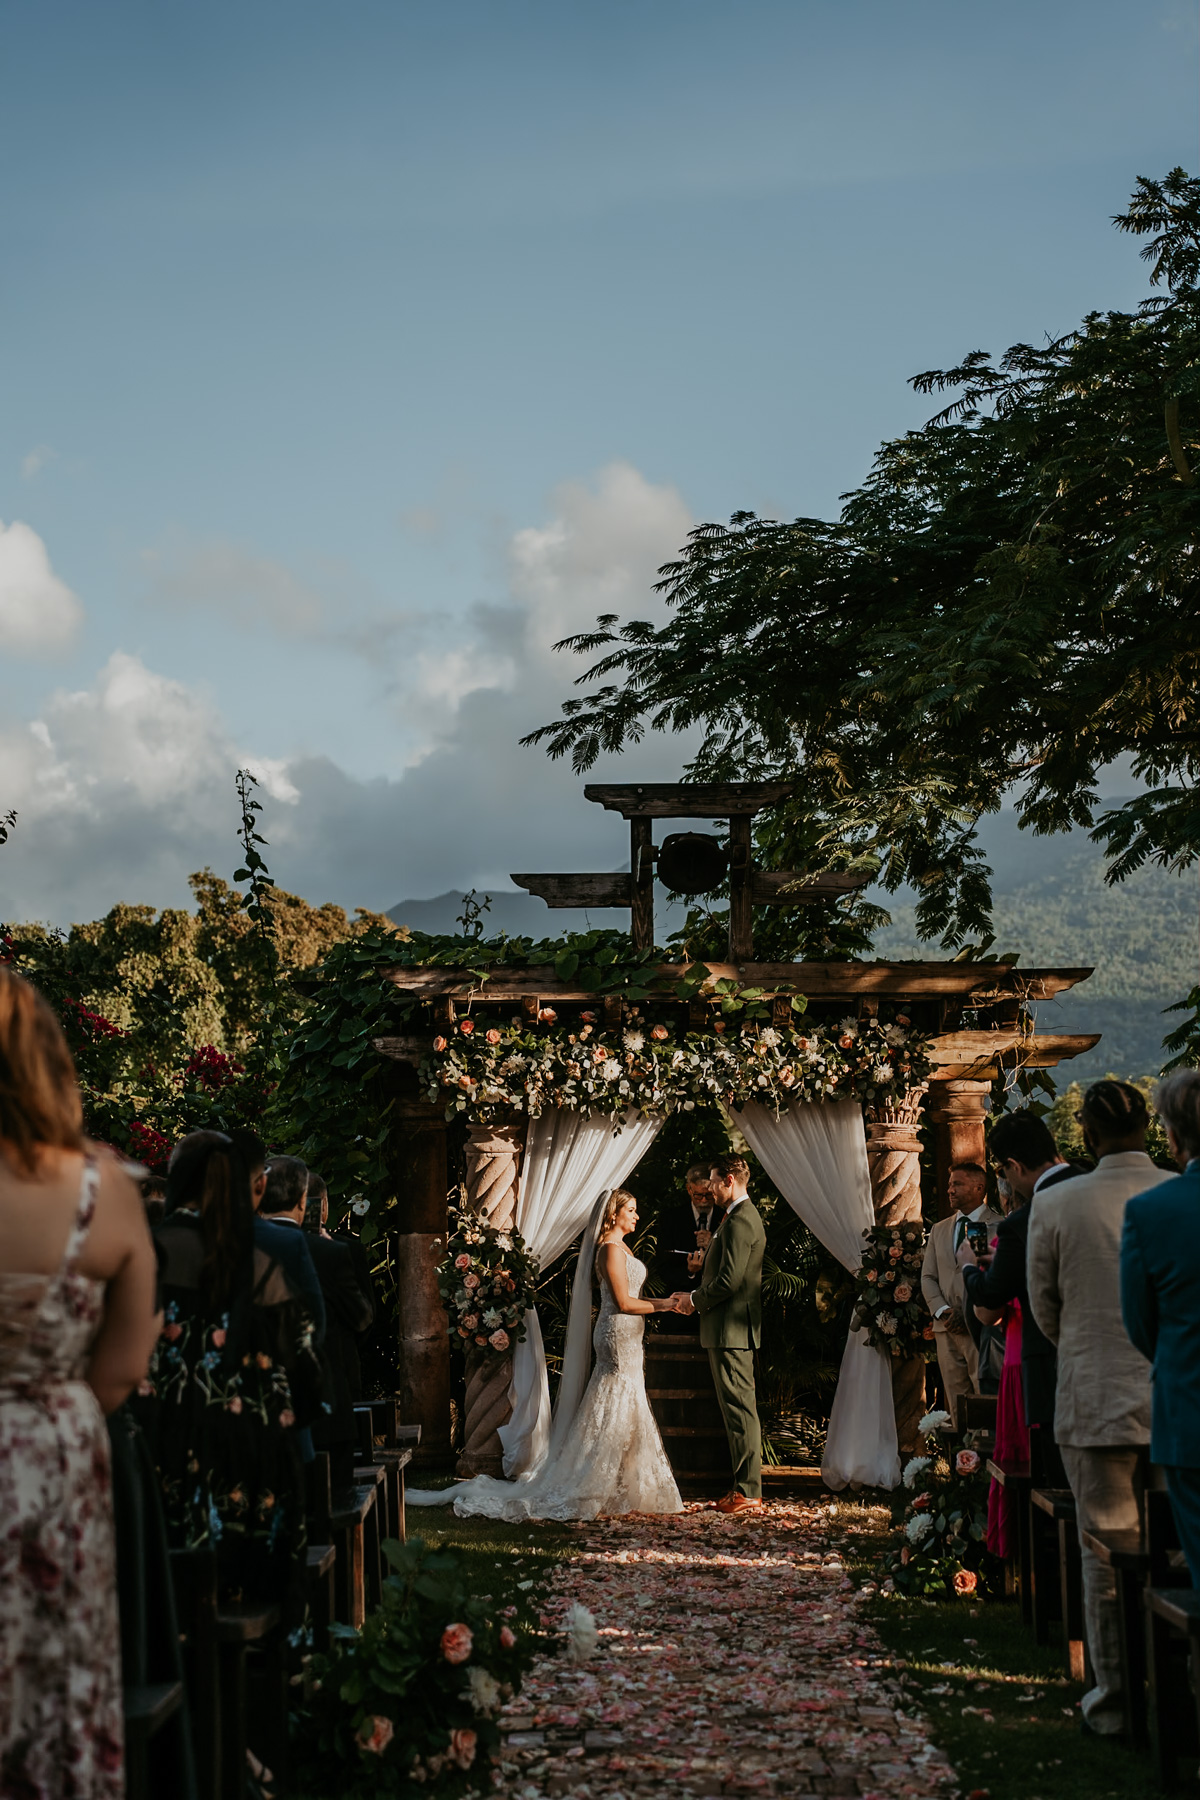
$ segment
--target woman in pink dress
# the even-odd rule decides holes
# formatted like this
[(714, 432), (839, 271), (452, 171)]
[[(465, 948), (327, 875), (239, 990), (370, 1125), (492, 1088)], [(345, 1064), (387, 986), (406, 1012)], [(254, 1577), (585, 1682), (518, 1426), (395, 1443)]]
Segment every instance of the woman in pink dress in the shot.
[(69, 1051), (55, 1017), (32, 987), (8, 968), (0, 968), (0, 1793), (44, 1800), (124, 1800), (123, 1721), (107, 1413), (117, 1408), (145, 1373), (159, 1324), (154, 1311), (155, 1258), (138, 1190), (111, 1154), (95, 1152), (83, 1139), (81, 1104)]
[[(1019, 1301), (1013, 1300), (1000, 1312), (976, 1307), (976, 1316), (985, 1324), (995, 1326), (1003, 1321), (1005, 1328), (1005, 1350), (998, 1390), (994, 1458), (1000, 1464), (1028, 1465), (1029, 1451), (1022, 1383), (1022, 1318)], [(988, 1506), (987, 1549), (1006, 1561), (1014, 1549), (1013, 1492), (992, 1479), (989, 1490)]]

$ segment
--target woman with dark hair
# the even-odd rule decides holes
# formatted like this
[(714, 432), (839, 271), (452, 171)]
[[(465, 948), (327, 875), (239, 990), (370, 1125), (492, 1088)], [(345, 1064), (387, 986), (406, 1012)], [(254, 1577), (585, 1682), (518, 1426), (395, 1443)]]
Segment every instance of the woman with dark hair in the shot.
[(296, 1371), (312, 1353), (305, 1317), (283, 1272), (254, 1242), (250, 1179), (236, 1146), (220, 1131), (198, 1131), (185, 1138), (173, 1153), (167, 1181), (166, 1217), (154, 1233), (163, 1262), (164, 1324), (147, 1379), (141, 1386), (135, 1410), (153, 1450), (161, 1482), (169, 1539), (174, 1548), (210, 1547), (216, 1552), (223, 1598), (271, 1600), (296, 1613), (302, 1605), (305, 1534), (303, 1480), (297, 1438)]
[(55, 1017), (34, 989), (17, 974), (0, 965), (0, 1531), (0, 1788), (4, 1793), (56, 1800), (117, 1800), (124, 1795), (122, 1694), (108, 1438), (104, 1415), (119, 1407), (144, 1372), (158, 1326), (154, 1310), (154, 1255), (137, 1188), (116, 1159), (84, 1140), (80, 1097), (70, 1054)]

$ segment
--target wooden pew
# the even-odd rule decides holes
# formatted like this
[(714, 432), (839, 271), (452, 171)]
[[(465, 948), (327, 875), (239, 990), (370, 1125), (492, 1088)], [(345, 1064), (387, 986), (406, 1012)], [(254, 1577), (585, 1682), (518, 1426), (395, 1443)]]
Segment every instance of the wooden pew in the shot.
[[(1069, 1488), (1052, 1489), (1032, 1487), (1029, 1495), (1033, 1512), (1033, 1603), (1035, 1634), (1039, 1643), (1047, 1642), (1049, 1619), (1055, 1615), (1062, 1621), (1067, 1672), (1073, 1680), (1085, 1682), (1088, 1675), (1083, 1613), (1081, 1556), (1074, 1498)], [(1057, 1603), (1053, 1608), (1046, 1605), (1047, 1590), (1052, 1588), (1057, 1578)]]
[(398, 1401), (391, 1399), (355, 1404), (355, 1413), (359, 1436), (359, 1458), (361, 1467), (382, 1466), (386, 1472), (386, 1528), (382, 1535), (396, 1538), (402, 1543), (406, 1541), (405, 1490), (405, 1471), (420, 1441), (421, 1425), (406, 1425), (400, 1422)]
[(1200, 1594), (1193, 1590), (1148, 1588), (1145, 1595), (1147, 1614), (1147, 1696), (1149, 1724), (1156, 1780), (1164, 1789), (1177, 1785), (1180, 1759), (1187, 1759), (1194, 1766), (1200, 1747), (1200, 1721), (1197, 1716), (1198, 1703), (1189, 1676), (1189, 1666), (1200, 1668)]
[(1010, 1566), (1019, 1593), (1023, 1622), (1029, 1626), (1033, 1621), (1032, 1598), (1032, 1559), (1030, 1501), (1031, 1478), (1028, 1465), (988, 1460), (986, 1465), (989, 1474), (998, 1484), (1013, 1496), (1016, 1531), (1016, 1552), (1015, 1567)]
[(198, 1800), (222, 1800), (218, 1645), (217, 1640), (217, 1571), (215, 1554), (209, 1550), (171, 1550), (169, 1559), (183, 1654), (186, 1691), (191, 1720)]

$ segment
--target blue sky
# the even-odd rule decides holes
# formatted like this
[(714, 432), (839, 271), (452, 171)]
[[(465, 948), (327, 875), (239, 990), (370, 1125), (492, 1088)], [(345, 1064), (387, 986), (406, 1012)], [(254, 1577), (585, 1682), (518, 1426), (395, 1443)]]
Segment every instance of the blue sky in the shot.
[[(372, 905), (502, 879), (510, 867), (610, 867), (624, 855), (620, 823), (583, 804), (574, 776), (515, 739), (553, 714), (577, 670), (549, 644), (603, 608), (649, 614), (652, 575), (694, 522), (747, 507), (779, 516), (827, 512), (866, 472), (875, 444), (925, 416), (905, 377), (965, 352), (1068, 329), (1088, 308), (1132, 304), (1144, 289), (1136, 250), (1108, 225), (1137, 175), (1197, 164), (1196, 9), (1180, 0), (1056, 0), (1053, 5), (671, 0), (571, 5), (272, 0), (82, 4), (0, 0), (0, 331), (0, 806), (19, 808), (18, 830), (0, 857), (0, 917), (88, 918), (118, 900), (180, 902), (193, 867), (232, 868), (232, 769), (250, 759), (267, 783), (273, 872), (313, 900)], [(656, 739), (606, 771), (667, 778), (679, 768), (681, 746)]]

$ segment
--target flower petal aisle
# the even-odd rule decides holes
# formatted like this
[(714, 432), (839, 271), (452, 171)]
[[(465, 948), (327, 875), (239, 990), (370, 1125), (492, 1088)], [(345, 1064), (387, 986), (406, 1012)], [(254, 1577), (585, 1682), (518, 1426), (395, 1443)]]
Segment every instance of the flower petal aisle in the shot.
[[(956, 1788), (955, 1774), (929, 1739), (924, 1723), (897, 1711), (901, 1692), (883, 1651), (857, 1612), (858, 1601), (839, 1559), (826, 1548), (824, 1505), (770, 1504), (755, 1518), (728, 1518), (698, 1505), (674, 1518), (635, 1517), (580, 1526), (581, 1551), (558, 1575), (552, 1622), (569, 1630), (577, 1653), (541, 1658), (501, 1720), (507, 1738), (497, 1791), (512, 1800), (571, 1794), (616, 1800), (623, 1796), (822, 1795), (834, 1800), (943, 1800)], [(587, 1608), (600, 1634), (592, 1640), (587, 1617), (573, 1608)]]

